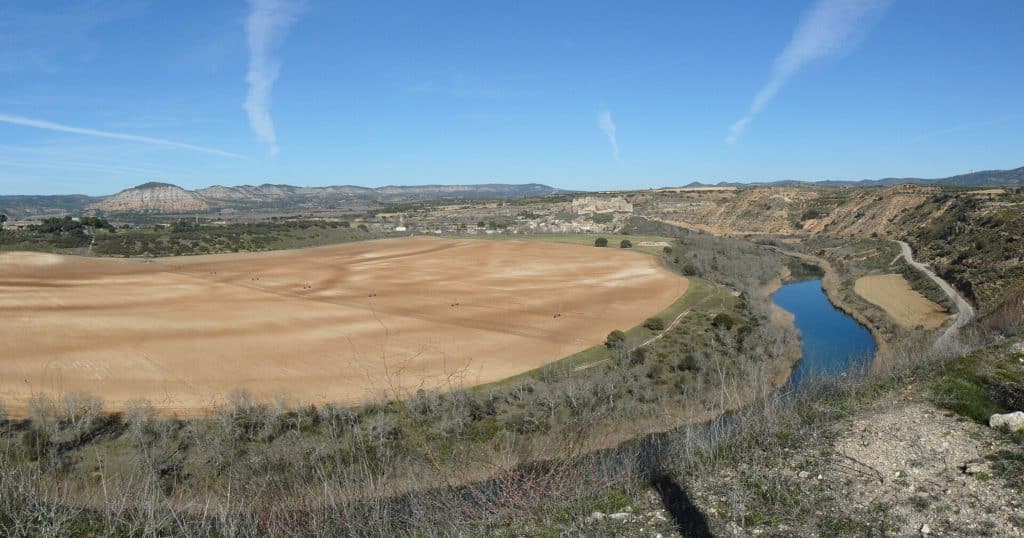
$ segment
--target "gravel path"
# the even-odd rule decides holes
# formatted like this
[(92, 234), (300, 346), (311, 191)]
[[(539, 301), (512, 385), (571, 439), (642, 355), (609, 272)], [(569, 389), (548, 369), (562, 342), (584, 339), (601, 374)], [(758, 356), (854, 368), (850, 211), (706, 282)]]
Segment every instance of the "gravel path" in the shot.
[(936, 341), (937, 347), (953, 336), (961, 328), (965, 325), (974, 317), (975, 313), (973, 308), (950, 284), (933, 272), (929, 266), (914, 259), (911, 247), (905, 241), (896, 241), (901, 249), (901, 254), (908, 263), (925, 274), (937, 284), (956, 306), (957, 312), (952, 315), (953, 322)]

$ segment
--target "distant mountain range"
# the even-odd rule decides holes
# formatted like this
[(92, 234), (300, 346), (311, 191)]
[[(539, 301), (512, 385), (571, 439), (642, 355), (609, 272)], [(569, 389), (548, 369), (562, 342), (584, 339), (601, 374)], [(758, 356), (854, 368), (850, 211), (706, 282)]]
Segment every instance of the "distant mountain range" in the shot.
[(504, 199), (546, 195), (568, 192), (541, 184), (500, 184), (389, 186), (374, 188), (351, 186), (304, 187), (277, 184), (245, 185), (230, 187), (220, 185), (194, 190), (187, 190), (169, 183), (148, 182), (106, 197), (93, 197), (78, 195), (40, 196), (0, 196), (0, 212), (15, 218), (28, 218), (32, 216), (93, 211), (108, 214), (143, 213), (158, 214), (187, 214), (220, 211), (276, 210), (293, 211), (311, 211), (331, 209), (362, 210), (409, 202), (469, 199)]
[(806, 185), (859, 187), (888, 186), (904, 184), (925, 184), (949, 186), (972, 187), (1024, 186), (1024, 166), (1010, 170), (988, 170), (935, 179), (911, 178), (886, 178), (874, 180), (857, 180), (853, 181), (835, 180), (809, 181), (785, 180), (770, 182), (753, 182), (749, 183), (731, 182), (721, 182), (713, 184), (707, 184), (699, 182), (692, 182), (684, 187), (720, 186), (739, 187), (745, 187), (761, 185), (780, 186)]
[[(277, 184), (216, 186), (195, 190), (187, 190), (169, 183), (148, 182), (107, 197), (94, 197), (81, 195), (29, 196), (0, 196), (0, 212), (14, 218), (31, 218), (44, 215), (71, 214), (93, 211), (108, 214), (130, 213), (185, 214), (230, 211), (268, 210), (291, 211), (344, 210), (358, 211), (411, 202), (464, 199), (469, 200), (518, 198), (571, 192), (536, 183), (518, 184), (388, 186), (376, 188), (353, 186), (301, 187)], [(840, 187), (861, 187), (884, 186), (910, 183), (968, 187), (1024, 186), (1024, 167), (1011, 170), (987, 170), (937, 179), (905, 178), (886, 178), (877, 180), (843, 181), (828, 180), (815, 182), (781, 181), (762, 183), (721, 182), (714, 185), (695, 182), (686, 187), (717, 186), (731, 186), (735, 187), (809, 185)]]

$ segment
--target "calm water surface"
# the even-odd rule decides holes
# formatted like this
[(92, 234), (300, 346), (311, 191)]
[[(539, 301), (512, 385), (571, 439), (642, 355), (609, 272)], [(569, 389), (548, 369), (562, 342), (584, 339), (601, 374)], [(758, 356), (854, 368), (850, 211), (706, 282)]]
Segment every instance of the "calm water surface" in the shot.
[(821, 280), (808, 280), (783, 285), (773, 296), (774, 303), (793, 314), (795, 318), (795, 324), (801, 335), (802, 359), (795, 369), (790, 379), (790, 385), (797, 385), (803, 380), (816, 376), (839, 374), (869, 362), (875, 355), (876, 347), (870, 332), (849, 316), (831, 305), (821, 287)]

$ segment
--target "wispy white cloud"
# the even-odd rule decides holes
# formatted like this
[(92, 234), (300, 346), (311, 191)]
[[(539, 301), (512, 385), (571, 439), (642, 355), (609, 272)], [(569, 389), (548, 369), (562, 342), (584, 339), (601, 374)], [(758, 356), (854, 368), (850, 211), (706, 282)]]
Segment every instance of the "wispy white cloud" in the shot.
[(237, 154), (217, 149), (152, 137), (77, 127), (48, 121), (0, 113), (0, 123), (4, 123), (34, 128), (82, 135), (87, 136), (136, 142), (180, 148), (220, 156), (236, 158), (244, 158)]
[(846, 53), (858, 44), (871, 26), (880, 18), (889, 4), (889, 0), (818, 0), (802, 18), (798, 24), (789, 43), (775, 60), (770, 80), (756, 93), (748, 113), (730, 126), (727, 143), (735, 143), (750, 123), (778, 93), (791, 77), (806, 65), (814, 61)]
[(1007, 115), (999, 118), (963, 124), (924, 133), (919, 135), (912, 140), (916, 141), (957, 132), (991, 126), (1022, 118), (1022, 115)]
[(617, 161), (620, 160), (619, 151), (619, 146), (617, 141), (616, 126), (610, 112), (607, 108), (602, 107), (602, 108), (598, 113), (597, 124), (607, 138), (612, 148), (614, 157)]
[(249, 66), (246, 79), (249, 86), (247, 96), (243, 106), (248, 115), (250, 126), (255, 135), (268, 144), (272, 155), (277, 155), (278, 149), (275, 128), (270, 113), (270, 94), (274, 83), (279, 75), (280, 63), (272, 54), (275, 47), (282, 41), (291, 25), (295, 22), (301, 9), (301, 2), (287, 0), (250, 0), (251, 9), (246, 24), (246, 30), (249, 53)]

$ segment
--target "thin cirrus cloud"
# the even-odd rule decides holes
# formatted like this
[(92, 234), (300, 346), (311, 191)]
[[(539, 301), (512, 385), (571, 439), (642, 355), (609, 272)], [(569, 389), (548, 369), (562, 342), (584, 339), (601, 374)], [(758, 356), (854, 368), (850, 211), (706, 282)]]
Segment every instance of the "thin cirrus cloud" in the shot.
[(290, 26), (295, 22), (302, 8), (301, 2), (286, 0), (250, 0), (251, 10), (246, 22), (246, 31), (249, 54), (249, 67), (246, 77), (248, 92), (243, 107), (247, 113), (251, 129), (255, 135), (269, 146), (271, 155), (276, 155), (279, 151), (274, 123), (270, 113), (270, 99), (271, 91), (280, 71), (280, 63), (273, 55), (274, 48), (284, 39)]
[(226, 157), (239, 158), (245, 158), (240, 155), (214, 148), (200, 146), (158, 138), (71, 126), (50, 121), (0, 113), (0, 123), (4, 123), (27, 127), (82, 135), (87, 136), (136, 142), (172, 147)]
[(1021, 118), (1021, 115), (1009, 115), (989, 120), (967, 123), (928, 132), (916, 136), (913, 141), (917, 142), (926, 139), (959, 132), (997, 125)]
[(617, 141), (616, 126), (610, 112), (607, 108), (602, 108), (598, 113), (597, 124), (598, 126), (607, 138), (612, 148), (614, 157), (617, 161), (620, 160), (619, 151), (619, 146)]
[(769, 81), (757, 92), (747, 114), (731, 125), (726, 141), (729, 145), (735, 143), (752, 121), (780, 91), (793, 75), (809, 63), (845, 53), (857, 46), (872, 25), (881, 17), (888, 5), (889, 0), (818, 0), (801, 19), (785, 49), (776, 57)]

